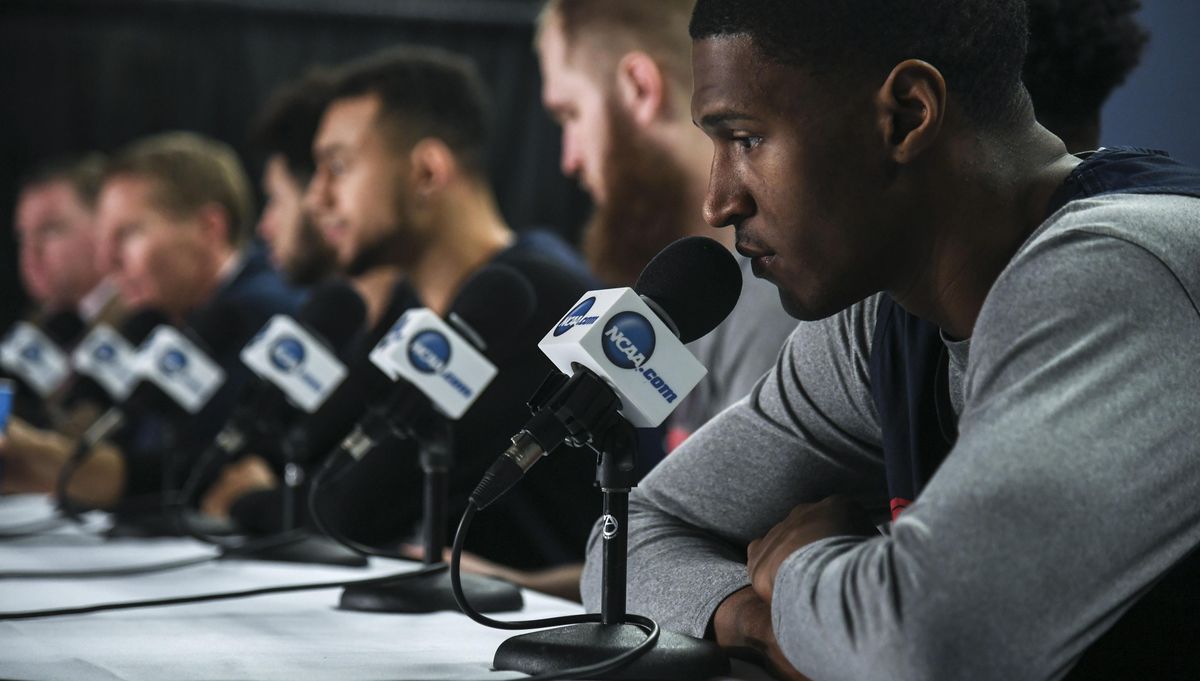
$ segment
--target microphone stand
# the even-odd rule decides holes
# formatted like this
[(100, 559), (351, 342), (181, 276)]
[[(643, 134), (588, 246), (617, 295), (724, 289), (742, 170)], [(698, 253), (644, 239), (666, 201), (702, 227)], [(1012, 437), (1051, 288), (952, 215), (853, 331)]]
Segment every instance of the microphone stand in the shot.
[[(347, 567), (367, 567), (368, 560), (337, 542), (321, 534), (304, 529), (299, 540), (255, 551), (246, 558), (280, 562), (333, 565)], [(284, 462), (283, 486), (281, 490), (281, 534), (299, 533), (301, 525), (298, 510), (303, 503), (304, 485), (307, 477), (303, 464), (304, 440), (306, 433), (301, 429), (293, 428), (283, 436), (281, 446)]]
[[(567, 426), (574, 442), (585, 442), (598, 454), (597, 483), (604, 494), (601, 623), (576, 624), (510, 637), (497, 649), (493, 663), (494, 670), (517, 671), (532, 675), (545, 674), (606, 661), (643, 643), (648, 632), (626, 621), (628, 526), (628, 496), (636, 481), (637, 438), (634, 426), (614, 411), (617, 405), (600, 406), (593, 396), (604, 381), (585, 368), (576, 365), (576, 375), (569, 381), (551, 377), (530, 403), (535, 412), (551, 412)], [(615, 673), (597, 678), (649, 679), (669, 681), (707, 678), (729, 672), (729, 660), (714, 642), (662, 630), (655, 646)]]
[[(418, 421), (424, 422), (424, 427), (410, 427), (407, 434), (417, 442), (424, 483), (422, 537), (424, 551), (423, 568), (428, 568), (443, 562), (442, 555), (447, 542), (448, 472), (453, 463), (453, 442), (450, 420), (436, 415)], [(402, 613), (423, 613), (443, 611), (458, 611), (447, 569), (409, 578), (402, 577), (393, 582), (368, 586), (351, 586), (343, 590), (338, 606), (344, 610)], [(462, 577), (462, 585), (472, 604), (477, 604), (480, 612), (501, 612), (518, 610), (523, 607), (523, 598), (519, 587), (502, 580), (465, 573)]]

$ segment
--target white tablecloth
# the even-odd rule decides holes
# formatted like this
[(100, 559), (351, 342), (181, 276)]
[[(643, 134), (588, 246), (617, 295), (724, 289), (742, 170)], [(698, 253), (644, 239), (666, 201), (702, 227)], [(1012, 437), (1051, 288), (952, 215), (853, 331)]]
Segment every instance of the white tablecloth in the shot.
[[(489, 671), (495, 647), (514, 633), (482, 627), (459, 613), (405, 615), (350, 612), (336, 609), (337, 588), (203, 603), (30, 620), (0, 621), (0, 679), (129, 680), (242, 679), (296, 681), (303, 679), (512, 679), (523, 675)], [(254, 561), (220, 561), (154, 574), (102, 579), (0, 579), (0, 609), (7, 612), (246, 589), (276, 585), (363, 578), (411, 569), (412, 563), (374, 559), (366, 569), (283, 564)], [(154, 563), (213, 553), (213, 548), (191, 540), (103, 540), (87, 530), (66, 526), (54, 532), (15, 540), (0, 540), (0, 571), (82, 569)], [(580, 605), (526, 590), (524, 611), (497, 617), (523, 619), (581, 613)], [(46, 516), (50, 506), (43, 498), (0, 497), (0, 527)], [(738, 678), (765, 678), (759, 669), (736, 666)]]

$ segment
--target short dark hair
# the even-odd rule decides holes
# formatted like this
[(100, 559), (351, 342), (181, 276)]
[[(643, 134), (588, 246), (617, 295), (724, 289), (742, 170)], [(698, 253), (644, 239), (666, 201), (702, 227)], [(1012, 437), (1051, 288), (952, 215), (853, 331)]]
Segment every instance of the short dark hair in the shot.
[(53, 158), (37, 165), (20, 180), (19, 186), (23, 190), (46, 185), (57, 182), (65, 182), (69, 184), (82, 203), (90, 209), (94, 209), (103, 180), (107, 161), (104, 155), (97, 151), (83, 156)]
[(912, 58), (927, 61), (943, 74), (949, 91), (970, 118), (980, 124), (1009, 119), (1026, 102), (1020, 79), (1027, 43), (1026, 0), (698, 0), (689, 29), (694, 40), (718, 36), (746, 35), (765, 56), (780, 63), (802, 67), (818, 75), (829, 73), (840, 75), (850, 68), (885, 72), (901, 61)]
[(1140, 0), (1029, 0), (1030, 46), (1024, 69), (1024, 79), (1039, 119), (1047, 118), (1054, 125), (1071, 126), (1087, 124), (1094, 119), (1113, 90), (1120, 85), (1138, 64), (1149, 36), (1132, 15), (1141, 8)]
[(237, 154), (229, 145), (193, 132), (176, 131), (163, 133), (137, 140), (117, 153), (106, 168), (105, 181), (118, 176), (131, 176), (146, 179), (152, 183), (151, 199), (159, 209), (172, 216), (189, 217), (208, 203), (217, 204), (225, 211), (229, 224), (230, 243), (238, 247), (248, 239), (253, 222), (254, 212), (251, 186)]
[(407, 149), (424, 138), (432, 137), (443, 141), (455, 155), (460, 165), (476, 178), (486, 177), (486, 151), (489, 131), (487, 98), (477, 69), (468, 58), (435, 48), (402, 47), (390, 49), (345, 65), (339, 70), (331, 92), (331, 100), (368, 95), (377, 95), (381, 104), (380, 117), (390, 123), (399, 143)]
[(315, 163), (312, 153), (312, 144), (325, 108), (329, 102), (333, 81), (332, 73), (328, 69), (312, 68), (299, 79), (282, 86), (271, 94), (252, 128), (252, 139), (259, 150), (269, 155), (278, 154), (282, 156), (289, 171), (302, 185), (308, 183), (315, 171)]

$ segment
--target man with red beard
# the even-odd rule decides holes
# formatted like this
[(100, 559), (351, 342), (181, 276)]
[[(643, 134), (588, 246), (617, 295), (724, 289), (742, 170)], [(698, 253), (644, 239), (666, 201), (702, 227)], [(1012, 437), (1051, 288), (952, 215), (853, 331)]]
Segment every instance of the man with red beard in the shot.
[[(733, 250), (732, 233), (715, 234), (703, 221), (701, 207), (712, 158), (712, 146), (691, 122), (689, 110), (692, 83), (687, 25), (694, 0), (549, 0), (541, 15), (536, 45), (541, 65), (544, 106), (562, 126), (562, 173), (575, 177), (594, 202), (597, 211), (585, 231), (584, 250), (593, 272), (611, 285), (630, 286), (654, 254), (673, 241), (695, 233), (717, 239)], [(717, 329), (689, 346), (710, 372), (669, 421), (668, 450), (720, 411), (748, 394), (776, 357), (795, 321), (784, 313), (771, 286), (753, 277), (748, 261), (739, 258), (743, 273), (743, 291), (737, 307)]]

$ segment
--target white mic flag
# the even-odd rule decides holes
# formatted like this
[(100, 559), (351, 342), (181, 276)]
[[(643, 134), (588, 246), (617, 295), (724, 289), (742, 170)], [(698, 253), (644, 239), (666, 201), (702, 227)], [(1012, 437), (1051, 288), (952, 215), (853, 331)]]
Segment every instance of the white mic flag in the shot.
[(89, 377), (99, 384), (116, 402), (124, 401), (130, 394), (138, 382), (138, 377), (133, 370), (137, 350), (119, 333), (106, 324), (99, 324), (82, 340), (72, 353), (72, 362), (76, 373)]
[(448, 324), (429, 309), (421, 308), (405, 312), (385, 337), (370, 354), (371, 361), (393, 380), (402, 378), (420, 390), (442, 412), (454, 420), (460, 418), (490, 383), (497, 371), (494, 365), (468, 341), (464, 339)]
[(540, 342), (538, 346), (557, 368), (566, 375), (574, 374), (573, 364), (583, 365), (604, 379), (616, 392), (622, 403), (620, 413), (635, 427), (658, 427), (708, 372), (673, 332), (632, 288), (616, 288), (588, 292)]
[(163, 325), (156, 328), (139, 349), (135, 361), (135, 372), (142, 378), (150, 381), (174, 400), (189, 413), (198, 413), (222, 384), (225, 377), (224, 371), (185, 335), (171, 326)]
[(346, 377), (347, 370), (337, 357), (299, 323), (285, 315), (276, 315), (240, 353), (241, 360), (259, 376), (269, 381), (283, 392), (291, 402), (308, 413), (314, 413)]
[(27, 322), (17, 322), (0, 347), (0, 362), (6, 370), (19, 377), (41, 397), (45, 398), (57, 390), (70, 375), (70, 366), (68, 358), (48, 336), (34, 325)]

